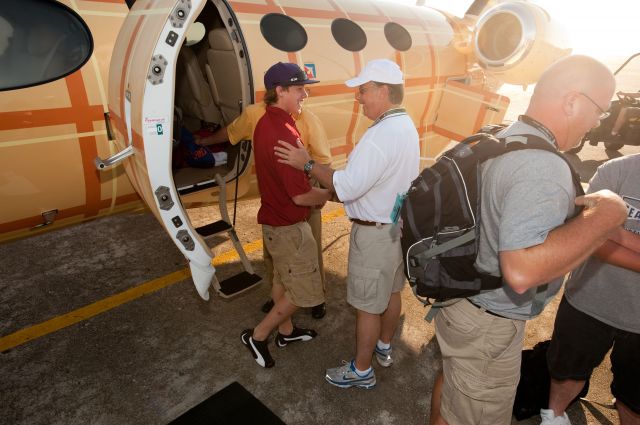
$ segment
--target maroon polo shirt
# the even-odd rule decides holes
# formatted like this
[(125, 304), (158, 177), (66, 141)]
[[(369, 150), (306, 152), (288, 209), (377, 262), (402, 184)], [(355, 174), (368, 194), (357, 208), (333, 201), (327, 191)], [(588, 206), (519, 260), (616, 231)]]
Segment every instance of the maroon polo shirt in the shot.
[(274, 152), (274, 147), (278, 145), (278, 139), (296, 146), (296, 140), (301, 137), (290, 114), (280, 108), (267, 105), (265, 113), (256, 126), (253, 137), (254, 144), (255, 164), (261, 198), (261, 206), (258, 213), (258, 223), (274, 226), (281, 226), (292, 225), (308, 218), (311, 208), (296, 205), (291, 198), (305, 193), (311, 190), (309, 180), (303, 172), (280, 162)]

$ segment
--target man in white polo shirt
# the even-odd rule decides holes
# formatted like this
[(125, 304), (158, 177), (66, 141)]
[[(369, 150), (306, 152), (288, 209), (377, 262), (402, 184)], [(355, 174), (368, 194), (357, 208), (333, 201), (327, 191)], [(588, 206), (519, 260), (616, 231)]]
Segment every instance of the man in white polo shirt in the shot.
[(374, 352), (379, 365), (387, 367), (393, 363), (391, 341), (396, 330), (401, 309), (400, 292), (404, 284), (404, 280), (399, 226), (393, 223), (391, 216), (397, 195), (405, 192), (419, 172), (419, 141), (415, 125), (401, 105), (404, 93), (402, 72), (396, 63), (385, 59), (369, 61), (359, 76), (346, 82), (347, 87), (358, 87), (356, 98), (361, 105), (365, 116), (374, 121), (349, 156), (347, 168), (338, 171), (314, 162), (300, 143), (298, 149), (287, 143), (275, 148), (280, 161), (301, 170), (319, 181), (322, 186), (334, 191), (344, 205), (346, 212), (353, 224), (351, 229), (348, 272), (347, 301), (357, 310), (355, 358), (340, 367), (327, 369), (325, 378), (331, 384), (344, 388), (355, 386), (368, 389), (375, 387), (376, 380), (372, 365)]

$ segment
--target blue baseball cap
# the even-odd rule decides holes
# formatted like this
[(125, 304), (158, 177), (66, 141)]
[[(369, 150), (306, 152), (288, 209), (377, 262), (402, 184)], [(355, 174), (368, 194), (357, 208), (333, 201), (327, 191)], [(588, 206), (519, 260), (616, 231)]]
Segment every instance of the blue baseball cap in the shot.
[(272, 89), (278, 86), (286, 87), (294, 85), (302, 85), (318, 83), (318, 80), (309, 79), (306, 73), (295, 63), (288, 63), (278, 62), (268, 69), (264, 76), (264, 84), (267, 89)]

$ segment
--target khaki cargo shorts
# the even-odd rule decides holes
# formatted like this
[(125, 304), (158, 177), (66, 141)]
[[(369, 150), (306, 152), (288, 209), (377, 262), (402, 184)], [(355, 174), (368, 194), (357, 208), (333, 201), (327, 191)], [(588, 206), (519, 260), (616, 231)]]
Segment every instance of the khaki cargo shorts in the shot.
[(274, 273), (273, 284), (283, 284), (285, 291), (285, 295), (290, 302), (299, 307), (312, 307), (325, 302), (324, 290), (318, 263), (317, 246), (309, 225), (306, 221), (287, 226), (276, 226), (262, 225), (264, 248), (272, 258)]
[(437, 315), (435, 321), (436, 336), (442, 353), (444, 381), (441, 400), (441, 414), (449, 425), (507, 425), (511, 424), (512, 408), (520, 375), (521, 352), (524, 336), (525, 321), (496, 317), (485, 312), (464, 299), (452, 305), (443, 308)]
[(347, 284), (347, 302), (354, 307), (371, 314), (381, 314), (387, 309), (391, 294), (402, 290), (405, 280), (400, 239), (400, 230), (398, 226), (389, 224), (373, 226), (367, 226), (353, 223), (350, 236)]

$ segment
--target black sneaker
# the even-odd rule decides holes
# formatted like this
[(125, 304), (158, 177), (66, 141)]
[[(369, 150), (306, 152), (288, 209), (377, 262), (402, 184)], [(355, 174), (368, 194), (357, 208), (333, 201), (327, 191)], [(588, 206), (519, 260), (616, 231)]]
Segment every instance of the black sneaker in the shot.
[(326, 308), (325, 303), (322, 303), (322, 304), (312, 307), (311, 312), (312, 317), (316, 319), (321, 319), (325, 316), (326, 312)]
[(276, 345), (281, 348), (291, 343), (299, 341), (309, 341), (317, 336), (317, 332), (311, 329), (306, 329), (298, 328), (294, 326), (292, 331), (290, 335), (283, 335), (278, 332), (276, 338)]
[(241, 339), (242, 343), (246, 346), (251, 353), (256, 362), (261, 366), (265, 368), (270, 368), (274, 366), (275, 362), (271, 356), (269, 352), (267, 344), (268, 344), (267, 340), (263, 341), (257, 341), (252, 338), (253, 331), (252, 329), (248, 329), (243, 331), (241, 335)]
[(266, 302), (265, 302), (261, 308), (262, 312), (267, 313), (269, 313), (271, 309), (272, 309), (274, 305), (274, 301), (271, 299), (270, 299)]

